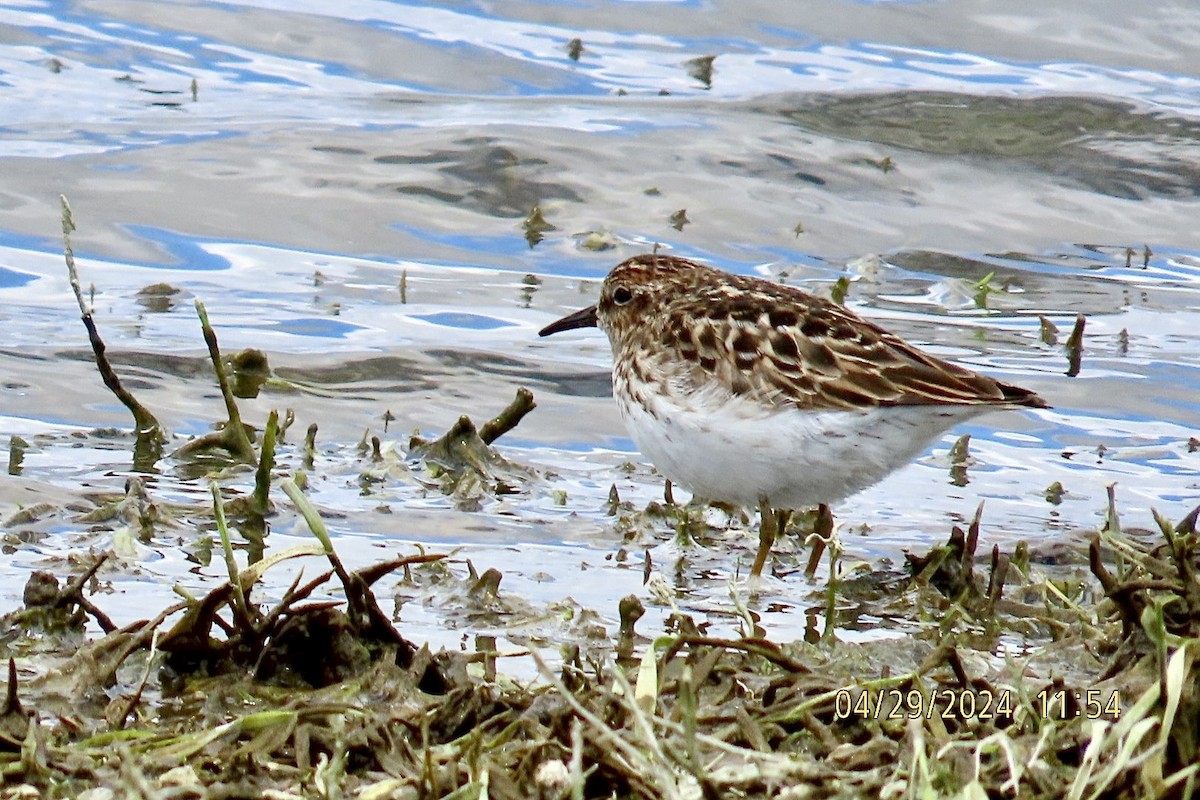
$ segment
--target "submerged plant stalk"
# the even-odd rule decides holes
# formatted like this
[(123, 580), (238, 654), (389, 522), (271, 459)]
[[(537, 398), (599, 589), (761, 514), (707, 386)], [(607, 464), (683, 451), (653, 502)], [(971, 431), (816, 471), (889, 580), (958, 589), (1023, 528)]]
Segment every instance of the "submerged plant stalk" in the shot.
[(494, 418), (482, 426), (479, 432), (480, 439), (486, 444), (491, 444), (501, 436), (518, 425), (522, 418), (536, 407), (532, 392), (524, 387), (519, 387), (511, 403)]
[(252, 464), (258, 461), (251, 440), (243, 423), (227, 376), (223, 367), (218, 343), (215, 332), (210, 325), (205, 307), (201, 300), (196, 300), (195, 305), (201, 324), (202, 332), (217, 379), (219, 388), (227, 409), (228, 421), (222, 429), (190, 441), (178, 450), (175, 455), (180, 456), (215, 448), (223, 449), (240, 462)]
[(266, 516), (270, 509), (269, 504), (269, 494), (271, 474), (274, 464), (275, 447), (278, 427), (279, 415), (277, 410), (271, 410), (264, 430), (259, 463), (256, 473), (256, 477), (252, 508), (260, 516)]
[(210, 324), (203, 302), (197, 299), (195, 306), (201, 322), (203, 336), (209, 351), (221, 393), (225, 403), (229, 419), (225, 430), (227, 447), (232, 454), (240, 458), (251, 462), (255, 460), (254, 450), (241, 420), (239, 411), (221, 360), (219, 347), (215, 333)]
[(245, 626), (249, 628), (249, 613), (247, 601), (234, 554), (219, 486), (214, 481), (210, 486), (216, 523), (234, 599), (233, 608), (234, 612)]
[(84, 300), (73, 253), (70, 235), (76, 229), (70, 205), (65, 195), (60, 195), (64, 257), (71, 287), (76, 298), (101, 377), (105, 385), (130, 412), (134, 417), (137, 441), (135, 452), (135, 467), (148, 468), (160, 457), (165, 436), (161, 425), (154, 415), (139, 402), (121, 383), (106, 355), (106, 346), (99, 334), (93, 318), (92, 311)]

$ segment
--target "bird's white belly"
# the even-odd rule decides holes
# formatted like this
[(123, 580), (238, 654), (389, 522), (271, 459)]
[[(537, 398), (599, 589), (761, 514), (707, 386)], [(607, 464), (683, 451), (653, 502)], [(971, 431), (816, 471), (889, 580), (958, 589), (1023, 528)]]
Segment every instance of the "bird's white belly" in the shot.
[(881, 407), (859, 410), (801, 411), (793, 407), (770, 411), (740, 399), (701, 410), (683, 408), (665, 397), (654, 400), (654, 414), (617, 392), (618, 408), (636, 445), (664, 476), (706, 498), (750, 506), (764, 494), (775, 507), (794, 508), (838, 501), (873, 484), (920, 454), (933, 439), (958, 422), (987, 411), (987, 407), (942, 405)]

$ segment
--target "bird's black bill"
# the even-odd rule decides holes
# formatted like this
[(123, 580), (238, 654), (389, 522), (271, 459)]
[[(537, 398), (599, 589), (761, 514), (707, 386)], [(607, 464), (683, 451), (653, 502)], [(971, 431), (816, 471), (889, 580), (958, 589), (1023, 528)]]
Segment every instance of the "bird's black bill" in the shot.
[(548, 325), (539, 332), (539, 336), (545, 337), (559, 332), (588, 327), (596, 327), (598, 323), (596, 304), (572, 313)]

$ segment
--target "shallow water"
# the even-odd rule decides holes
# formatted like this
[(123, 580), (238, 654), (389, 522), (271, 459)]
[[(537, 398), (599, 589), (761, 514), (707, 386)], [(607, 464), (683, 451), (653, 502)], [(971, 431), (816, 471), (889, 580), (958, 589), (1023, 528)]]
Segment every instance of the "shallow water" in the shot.
[[(610, 266), (655, 245), (732, 270), (774, 277), (819, 293), (847, 275), (850, 306), (936, 352), (1039, 391), (1053, 410), (991, 414), (953, 431), (915, 463), (837, 508), (850, 560), (901, 560), (903, 548), (928, 548), (985, 501), (984, 545), (1080, 548), (1101, 517), (1113, 481), (1126, 524), (1149, 525), (1152, 507), (1177, 520), (1198, 501), (1197, 413), (1200, 250), (1195, 242), (1200, 145), (1200, 71), (1193, 58), (1200, 11), (1181, 4), (1149, 10), (1105, 4), (826, 1), (798, 13), (779, 3), (449, 3), (434, 7), (389, 2), (295, 3), (23, 2), (0, 9), (0, 322), (0, 434), (31, 441), (20, 476), (0, 479), (0, 519), (31, 503), (50, 503), (38, 522), (7, 527), (0, 606), (16, 606), (26, 571), (110, 542), (113, 528), (80, 519), (103, 496), (120, 495), (131, 468), (130, 440), (91, 432), (130, 423), (97, 376), (62, 263), (58, 193), (69, 196), (79, 228), (72, 240), (109, 349), (127, 383), (178, 437), (202, 433), (223, 414), (191, 302), (203, 299), (226, 352), (256, 345), (291, 385), (243, 403), (243, 417), (258, 424), (272, 407), (296, 410), (290, 447), (312, 421), (321, 426), (311, 488), (349, 562), (363, 564), (420, 544), (456, 551), (455, 570), (500, 568), (504, 592), (542, 606), (570, 598), (613, 623), (619, 596), (654, 598), (642, 582), (645, 549), (682, 606), (729, 625), (729, 580), (746, 569), (754, 541), (742, 532), (687, 548), (663, 529), (624, 545), (605, 511), (611, 485), (637, 507), (662, 496), (662, 484), (635, 453), (608, 395), (609, 346), (597, 331), (539, 340), (535, 331), (565, 311), (588, 304)], [(363, 488), (357, 444), (367, 429), (402, 451), (412, 429), (436, 435), (464, 412), (481, 421), (500, 409), (521, 385), (533, 389), (540, 407), (499, 443), (502, 454), (537, 471), (517, 492), (470, 509), (400, 473)], [(180, 504), (181, 524), (131, 553), (100, 604), (124, 622), (171, 602), (170, 585), (211, 586), (224, 572), (196, 557), (207, 490), (168, 459), (149, 483), (152, 499)], [(442, 612), (435, 592), (402, 614), (409, 638), (454, 646), (466, 634), (505, 628), (505, 614), (464, 618)], [(798, 638), (813, 588), (793, 574), (767, 583), (753, 600), (772, 636)], [(1068, 379), (1063, 344), (1077, 313), (1088, 315), (1082, 373)], [(972, 434), (968, 483), (952, 483), (948, 449), (958, 434)], [(272, 549), (305, 540), (306, 533), (285, 513), (268, 538)], [(554, 228), (530, 247), (521, 224), (536, 203)], [(161, 281), (181, 290), (164, 301), (138, 292)], [(1058, 325), (1058, 345), (1041, 342), (1038, 315)], [(993, 291), (980, 309), (975, 285), (990, 272)], [(682, 207), (691, 223), (676, 231), (668, 218)], [(1056, 480), (1067, 490), (1056, 504), (1044, 492)]]

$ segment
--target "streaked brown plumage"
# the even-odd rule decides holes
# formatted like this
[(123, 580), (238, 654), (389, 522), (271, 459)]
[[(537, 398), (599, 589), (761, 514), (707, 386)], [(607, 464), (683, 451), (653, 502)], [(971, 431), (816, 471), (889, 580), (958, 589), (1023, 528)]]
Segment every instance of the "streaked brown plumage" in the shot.
[(599, 301), (544, 328), (540, 335), (598, 325), (609, 337), (614, 359), (614, 397), (634, 441), (664, 475), (705, 497), (741, 504), (792, 508), (836, 501), (870, 485), (919, 454), (934, 438), (956, 423), (994, 408), (1047, 407), (1037, 394), (924, 353), (888, 331), (827, 300), (759, 278), (729, 274), (676, 256), (652, 254), (633, 257), (614, 268), (603, 283)]

